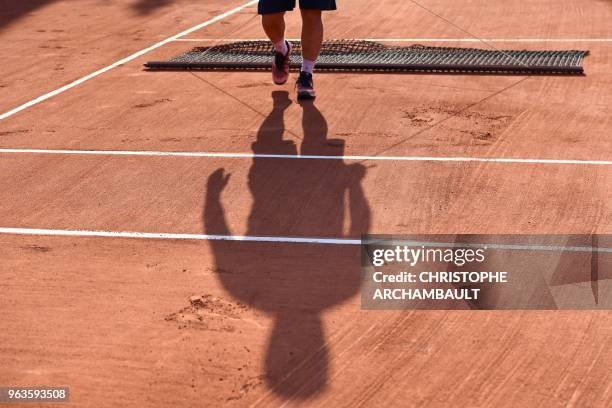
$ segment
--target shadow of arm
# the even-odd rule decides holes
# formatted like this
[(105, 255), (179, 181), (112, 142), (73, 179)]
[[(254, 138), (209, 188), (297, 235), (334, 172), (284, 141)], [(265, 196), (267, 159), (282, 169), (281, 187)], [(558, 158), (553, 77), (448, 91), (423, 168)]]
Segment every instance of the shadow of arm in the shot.
[(227, 235), (232, 235), (226, 221), (223, 208), (220, 201), (220, 197), (221, 193), (229, 181), (230, 176), (229, 174), (225, 175), (223, 168), (217, 170), (209, 176), (205, 196), (205, 202), (203, 216), (204, 229), (206, 234)]
[(370, 210), (361, 182), (365, 175), (366, 168), (360, 164), (355, 164), (350, 166), (349, 167), (350, 175), (352, 180), (349, 186), (349, 200), (350, 222), (350, 228), (349, 232), (351, 237), (360, 236), (364, 234), (367, 234), (370, 228), (371, 216)]

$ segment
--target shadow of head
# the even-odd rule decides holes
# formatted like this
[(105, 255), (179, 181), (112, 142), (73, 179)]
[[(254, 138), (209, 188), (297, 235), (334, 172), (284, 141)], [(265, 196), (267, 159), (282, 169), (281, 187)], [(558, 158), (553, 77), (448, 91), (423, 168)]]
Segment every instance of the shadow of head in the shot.
[[(265, 360), (267, 384), (276, 394), (288, 399), (307, 399), (320, 392), (326, 387), (328, 376), (328, 348), (321, 316), (324, 311), (356, 295), (360, 286), (360, 247), (347, 245), (298, 244), (277, 239), (271, 243), (211, 241), (218, 277), (225, 288), (235, 298), (270, 315), (275, 322), (267, 347)], [(360, 184), (366, 170), (360, 165), (346, 165), (342, 159), (297, 159), (296, 138), (300, 144), (301, 154), (339, 156), (343, 155), (344, 141), (327, 139), (328, 125), (323, 115), (312, 102), (301, 104), (303, 138), (291, 132), (291, 139), (285, 139), (284, 114), (292, 104), (286, 92), (272, 92), (273, 108), (262, 123), (252, 147), (255, 156), (250, 165), (247, 183), (253, 199), (248, 221), (248, 236), (286, 237), (293, 236), (340, 238), (344, 236), (357, 237), (369, 229), (369, 208)], [(220, 194), (230, 180), (222, 168), (208, 177), (203, 218), (206, 234), (231, 235)], [(258, 157), (262, 154), (294, 155), (291, 158)]]

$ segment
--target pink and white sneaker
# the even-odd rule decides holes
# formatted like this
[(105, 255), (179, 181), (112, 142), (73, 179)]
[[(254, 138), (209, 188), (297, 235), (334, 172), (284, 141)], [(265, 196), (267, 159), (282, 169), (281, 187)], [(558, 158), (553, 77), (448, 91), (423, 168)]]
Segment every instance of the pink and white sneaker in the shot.
[(273, 82), (278, 85), (282, 85), (286, 83), (289, 77), (289, 64), (292, 47), (290, 42), (286, 41), (288, 51), (286, 55), (284, 55), (280, 52), (274, 51), (274, 57), (272, 65), (272, 72)]
[(313, 100), (316, 96), (314, 88), (313, 78), (312, 74), (307, 72), (301, 71), (298, 79), (296, 83), (297, 95), (297, 100)]

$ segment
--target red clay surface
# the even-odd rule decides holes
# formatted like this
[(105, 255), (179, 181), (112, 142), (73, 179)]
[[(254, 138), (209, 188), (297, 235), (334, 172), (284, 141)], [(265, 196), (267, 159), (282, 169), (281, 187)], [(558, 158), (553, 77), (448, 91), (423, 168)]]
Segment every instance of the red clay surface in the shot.
[[(612, 312), (361, 311), (359, 295), (359, 247), (345, 246), (0, 235), (0, 311), (0, 385), (70, 385), (73, 406), (435, 406), (507, 407), (526, 406), (612, 406)], [(314, 105), (295, 103), (292, 86), (273, 87), (268, 73), (144, 72), (144, 61), (170, 57), (200, 43), (175, 42), (0, 122), (0, 148), (212, 152), (611, 160), (612, 42), (551, 42), (543, 43), (495, 43), (495, 47), (590, 49), (585, 77), (561, 77), (322, 74), (315, 77), (319, 98)], [(363, 233), (612, 233), (612, 166), (547, 164), (368, 161), (9, 154), (0, 152), (0, 227), (179, 233), (357, 238)], [(19, 7), (3, 1), (0, 16), (0, 114), (241, 4), (237, 1), (167, 1), (24, 1)], [(612, 1), (556, 1), (504, 2), (438, 0), (421, 3), (476, 36), (485, 38), (612, 39)], [(404, 0), (354, 1), (326, 17), (327, 38), (468, 38), (468, 34)], [(253, 6), (188, 36), (193, 39), (262, 38)], [(288, 20), (288, 37), (299, 36), (296, 12)], [(194, 307), (191, 296), (203, 297)]]

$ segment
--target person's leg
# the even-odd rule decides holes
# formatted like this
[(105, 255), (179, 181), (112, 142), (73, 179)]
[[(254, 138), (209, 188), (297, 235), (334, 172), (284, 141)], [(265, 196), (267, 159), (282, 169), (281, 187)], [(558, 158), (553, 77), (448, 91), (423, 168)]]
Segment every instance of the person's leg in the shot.
[(323, 40), (323, 21), (321, 18), (321, 10), (317, 9), (308, 9), (302, 8), (302, 67), (300, 70), (300, 76), (297, 82), (297, 93), (298, 99), (315, 99), (314, 83), (312, 79), (312, 73), (320, 51)]
[(262, 24), (265, 32), (268, 37), (275, 45), (280, 42), (282, 43), (284, 39), (285, 27), (284, 12), (277, 13), (267, 14), (262, 15)]
[(302, 21), (302, 32), (301, 34), (303, 65), (301, 70), (312, 74), (315, 63), (319, 55), (323, 39), (324, 31), (322, 19), (322, 11), (315, 9), (301, 9)]
[(284, 39), (285, 31), (284, 13), (291, 10), (295, 7), (295, 0), (260, 0), (258, 6), (258, 11), (262, 16), (262, 25), (265, 32), (274, 45), (274, 57), (272, 65), (272, 70), (273, 82), (279, 85), (286, 83), (289, 77), (289, 62), (291, 50), (291, 44)]
[(312, 77), (314, 67), (320, 51), (323, 39), (323, 32), (322, 11), (319, 9), (309, 9), (301, 8), (302, 22), (302, 33), (301, 37), (302, 51), (302, 58), (303, 60), (301, 68), (300, 76), (297, 82), (297, 93), (298, 99), (315, 99), (314, 85)]
[(315, 99), (314, 83), (312, 75), (314, 70), (315, 64), (320, 52), (323, 40), (324, 32), (322, 17), (322, 11), (331, 10), (336, 10), (336, 0), (300, 0), (300, 5), (302, 20), (302, 33), (301, 38), (303, 63), (301, 69), (300, 76), (297, 82), (297, 93), (298, 99)]
[(291, 49), (291, 45), (284, 37), (285, 26), (284, 19), (284, 13), (264, 14), (262, 20), (265, 32), (273, 43), (274, 47), (274, 56), (272, 66), (272, 72), (273, 82), (278, 85), (281, 85), (286, 83), (289, 77), (289, 64)]

